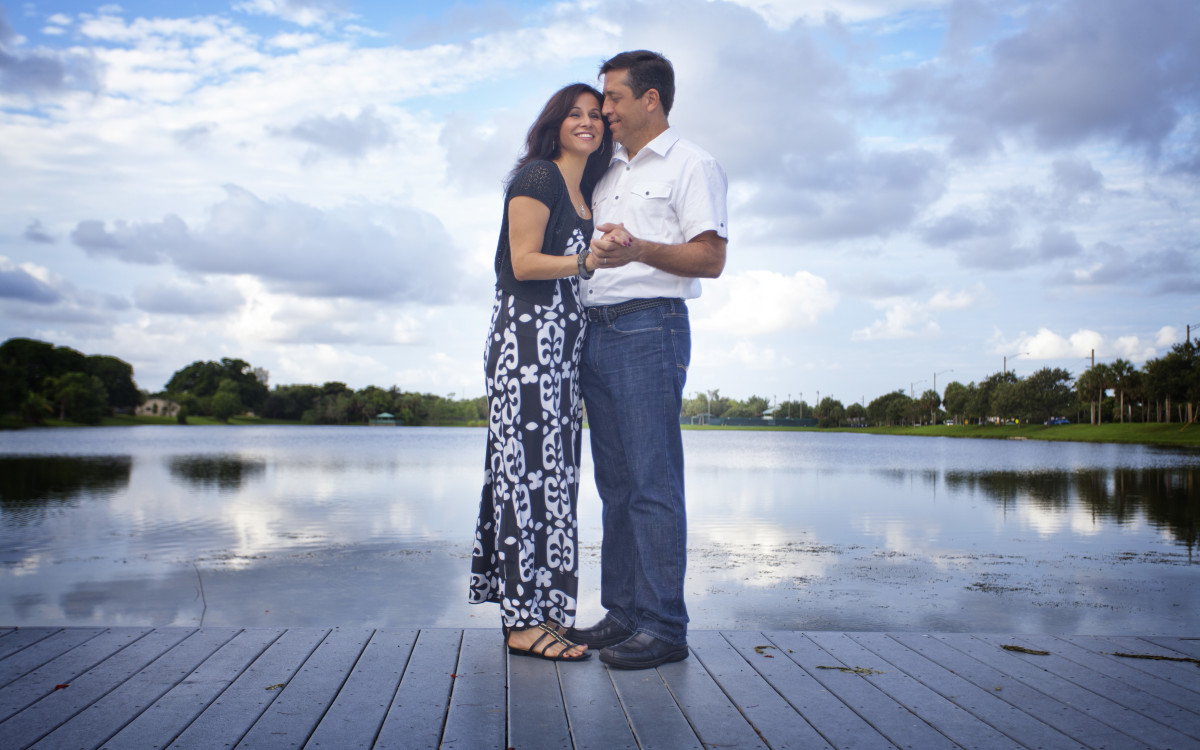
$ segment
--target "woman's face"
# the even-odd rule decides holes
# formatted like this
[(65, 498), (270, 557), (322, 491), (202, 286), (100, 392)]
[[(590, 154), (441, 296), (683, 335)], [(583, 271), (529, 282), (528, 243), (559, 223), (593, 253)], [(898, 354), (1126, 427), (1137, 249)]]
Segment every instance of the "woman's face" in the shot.
[(559, 140), (564, 152), (576, 153), (588, 156), (600, 147), (604, 132), (604, 123), (601, 113), (601, 103), (594, 95), (585, 92), (578, 97), (560, 127)]

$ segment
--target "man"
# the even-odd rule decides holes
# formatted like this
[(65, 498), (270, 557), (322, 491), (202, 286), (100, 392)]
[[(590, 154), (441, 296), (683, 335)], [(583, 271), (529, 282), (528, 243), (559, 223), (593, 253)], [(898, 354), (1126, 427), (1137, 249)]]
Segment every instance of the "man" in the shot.
[(612, 164), (595, 189), (592, 207), (598, 235), (590, 245), (603, 271), (580, 283), (589, 321), (580, 375), (588, 417), (597, 484), (603, 503), (601, 602), (607, 613), (597, 626), (571, 630), (570, 639), (601, 649), (600, 660), (614, 668), (642, 669), (688, 658), (685, 597), (686, 537), (682, 441), (678, 422), (690, 352), (690, 332), (686, 300), (700, 296), (700, 278), (717, 278), (725, 267), (727, 177), (713, 157), (684, 139), (667, 123), (675, 92), (671, 62), (651, 51), (620, 53), (600, 67), (604, 83), (603, 111), (616, 143)]

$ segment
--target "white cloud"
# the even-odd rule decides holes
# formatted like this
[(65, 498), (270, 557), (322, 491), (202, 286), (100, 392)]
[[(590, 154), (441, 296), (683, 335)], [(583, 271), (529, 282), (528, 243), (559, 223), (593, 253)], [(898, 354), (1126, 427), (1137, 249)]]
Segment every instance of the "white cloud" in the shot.
[(340, 3), (327, 0), (247, 0), (233, 3), (234, 10), (256, 15), (274, 16), (303, 27), (322, 25), (334, 20), (353, 17)]
[(719, 281), (707, 284), (703, 295), (693, 306), (693, 325), (697, 330), (749, 336), (755, 336), (784, 331), (797, 331), (815, 327), (821, 317), (832, 312), (838, 304), (838, 294), (829, 288), (827, 281), (803, 270), (789, 276), (771, 271), (748, 271), (721, 277)]
[(1100, 333), (1092, 330), (1082, 329), (1065, 337), (1047, 328), (1042, 328), (1032, 335), (1021, 334), (1016, 340), (998, 345), (993, 351), (997, 354), (1004, 354), (1015, 360), (1014, 351), (1020, 352), (1019, 359), (1036, 360), (1089, 360), (1094, 355), (1098, 361), (1121, 358), (1137, 363), (1141, 363), (1158, 355), (1156, 346), (1145, 342), (1138, 336), (1124, 336), (1109, 340)]
[(876, 308), (884, 310), (884, 318), (852, 333), (852, 341), (868, 341), (898, 339), (929, 339), (941, 337), (942, 329), (936, 318), (939, 313), (961, 311), (973, 307), (985, 294), (984, 288), (978, 284), (971, 288), (955, 292), (939, 291), (927, 300), (923, 301), (910, 298), (895, 298), (880, 300), (873, 303)]
[(397, 207), (349, 206), (326, 210), (291, 201), (266, 202), (240, 187), (226, 186), (226, 199), (212, 207), (208, 220), (194, 229), (178, 216), (168, 215), (159, 222), (115, 221), (111, 229), (101, 220), (82, 221), (71, 235), (74, 243), (93, 256), (140, 264), (171, 263), (184, 270), (213, 274), (254, 274), (274, 289), (321, 297), (350, 297), (368, 299), (393, 299), (441, 305), (454, 299), (456, 279), (453, 246), (440, 221), (425, 212)]

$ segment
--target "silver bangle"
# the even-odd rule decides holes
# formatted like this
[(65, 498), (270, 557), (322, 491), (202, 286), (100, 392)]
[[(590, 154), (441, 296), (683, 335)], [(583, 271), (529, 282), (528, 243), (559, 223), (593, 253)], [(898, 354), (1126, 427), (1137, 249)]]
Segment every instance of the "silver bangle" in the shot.
[(577, 263), (578, 275), (581, 279), (588, 280), (594, 275), (594, 272), (588, 272), (586, 265), (587, 258), (590, 253), (590, 249), (586, 247), (577, 255)]

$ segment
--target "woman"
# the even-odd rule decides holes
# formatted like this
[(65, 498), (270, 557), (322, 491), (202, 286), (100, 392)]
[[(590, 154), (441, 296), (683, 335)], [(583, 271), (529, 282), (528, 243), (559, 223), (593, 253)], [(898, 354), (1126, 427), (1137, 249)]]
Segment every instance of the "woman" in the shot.
[(497, 292), (486, 352), (489, 428), (485, 477), (472, 561), (470, 602), (499, 602), (509, 653), (562, 661), (586, 660), (586, 646), (573, 644), (562, 635), (574, 623), (577, 587), (578, 537), (575, 511), (578, 492), (582, 413), (577, 371), (584, 338), (585, 321), (577, 277), (590, 278), (597, 265), (587, 250), (593, 229), (589, 207), (592, 188), (609, 164), (612, 138), (601, 115), (602, 94), (586, 84), (573, 84), (554, 94), (527, 134), (525, 153), (510, 174), (496, 259)]

